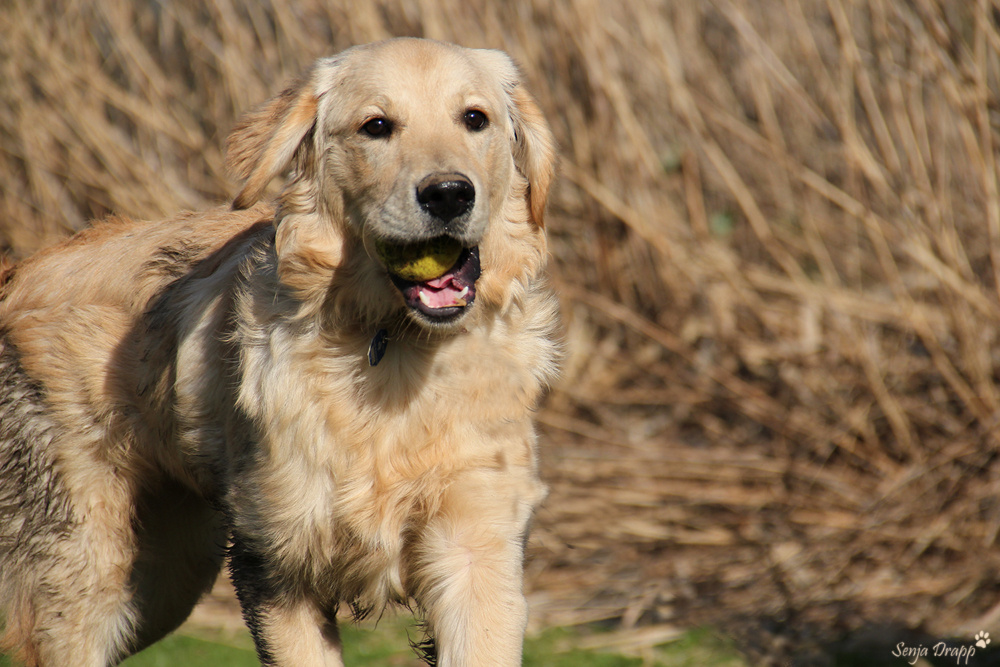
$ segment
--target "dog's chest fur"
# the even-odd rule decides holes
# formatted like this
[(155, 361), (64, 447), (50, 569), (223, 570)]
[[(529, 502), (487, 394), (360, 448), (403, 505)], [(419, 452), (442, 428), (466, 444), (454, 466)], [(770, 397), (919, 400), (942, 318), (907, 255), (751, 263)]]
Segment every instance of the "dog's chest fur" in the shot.
[[(380, 364), (371, 367), (367, 354), (374, 331), (347, 326), (331, 329), (310, 318), (295, 318), (296, 304), (280, 294), (273, 279), (274, 263), (263, 240), (257, 253), (253, 249), (220, 269), (252, 276), (229, 293), (201, 289), (200, 278), (175, 285), (171, 308), (188, 309), (178, 320), (187, 323), (177, 334), (175, 395), (171, 397), (182, 459), (165, 462), (174, 469), (186, 471), (209, 493), (226, 494), (226, 506), (242, 508), (231, 520), (235, 530), (266, 536), (265, 550), (303, 585), (326, 592), (332, 599), (355, 600), (364, 608), (411, 595), (406, 575), (411, 536), (434, 514), (442, 512), (441, 500), (454, 475), (473, 469), (504, 476), (520, 487), (526, 515), (545, 492), (536, 477), (534, 435), (529, 416), (551, 374), (558, 353), (552, 335), (538, 336), (553, 321), (554, 297), (542, 286), (530, 286), (507, 311), (478, 318), (461, 333), (437, 338), (405, 331), (392, 333)], [(231, 411), (205, 412), (205, 405), (234, 406)]]

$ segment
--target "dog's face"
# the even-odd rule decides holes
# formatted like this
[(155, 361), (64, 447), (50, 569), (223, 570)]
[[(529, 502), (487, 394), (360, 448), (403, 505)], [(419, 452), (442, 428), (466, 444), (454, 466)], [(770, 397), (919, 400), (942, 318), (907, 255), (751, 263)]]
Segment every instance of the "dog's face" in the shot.
[[(305, 270), (323, 273), (323, 265), (350, 271), (393, 291), (366, 286), (365, 308), (384, 314), (386, 304), (371, 303), (380, 300), (405, 307), (413, 320), (430, 327), (455, 325), (474, 306), (481, 270), (505, 264), (483, 254), (485, 247), (503, 251), (496, 242), (484, 245), (493, 228), (518, 218), (541, 238), (541, 215), (552, 174), (553, 151), (550, 133), (537, 108), (520, 86), (516, 69), (504, 54), (494, 51), (472, 50), (424, 40), (402, 39), (352, 49), (318, 62), (302, 80), (242, 121), (229, 140), (229, 163), (234, 172), (247, 182), (233, 204), (239, 209), (255, 203), (272, 177), (292, 163), (293, 177), (283, 193), (279, 238), (297, 236), (296, 252), (316, 255)], [(339, 248), (323, 250), (323, 230), (282, 230), (282, 225), (325, 225), (339, 236)], [(494, 237), (511, 231), (495, 230)]]
[(490, 195), (502, 199), (507, 194), (496, 189), (509, 181), (513, 167), (508, 136), (510, 129), (505, 95), (500, 80), (478, 61), (476, 52), (445, 48), (431, 55), (407, 48), (414, 43), (394, 42), (391, 46), (353, 54), (339, 68), (338, 76), (349, 83), (344, 95), (321, 100), (317, 130), (331, 138), (324, 159), (325, 177), (342, 189), (349, 220), (361, 231), (385, 240), (407, 243), (447, 234), (470, 246), (479, 243), (489, 223)]

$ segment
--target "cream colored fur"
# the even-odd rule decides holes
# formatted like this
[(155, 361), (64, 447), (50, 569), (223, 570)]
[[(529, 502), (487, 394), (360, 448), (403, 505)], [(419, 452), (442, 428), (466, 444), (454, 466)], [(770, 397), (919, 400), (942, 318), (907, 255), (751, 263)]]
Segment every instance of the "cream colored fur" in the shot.
[[(111, 665), (176, 628), (217, 575), (230, 539), (233, 577), (263, 663), (301, 667), (342, 664), (334, 614), (342, 602), (364, 610), (414, 600), (426, 619), (442, 666), (519, 665), (527, 610), (521, 590), (523, 546), (532, 510), (545, 494), (537, 476), (532, 411), (557, 369), (556, 302), (541, 273), (546, 253), (542, 215), (555, 159), (549, 130), (506, 55), (407, 38), (356, 48), (318, 62), (289, 89), (243, 119), (229, 138), (228, 161), (243, 185), (232, 206), (158, 222), (110, 219), (16, 266), (3, 288), (0, 315), (0, 598), (7, 616), (6, 641), (29, 666)], [(371, 247), (375, 238), (419, 238), (428, 222), (413, 200), (414, 185), (428, 173), (463, 173), (475, 186), (476, 203), (453, 234), (481, 251), (482, 272), (474, 303), (452, 322), (430, 322), (408, 307)], [(376, 115), (394, 121), (391, 138), (372, 138), (360, 129)], [(366, 358), (373, 336), (384, 328), (389, 344), (376, 367)], [(275, 206), (261, 201), (271, 180), (291, 170)], [(461, 120), (469, 108), (487, 113), (488, 127), (472, 132)]]

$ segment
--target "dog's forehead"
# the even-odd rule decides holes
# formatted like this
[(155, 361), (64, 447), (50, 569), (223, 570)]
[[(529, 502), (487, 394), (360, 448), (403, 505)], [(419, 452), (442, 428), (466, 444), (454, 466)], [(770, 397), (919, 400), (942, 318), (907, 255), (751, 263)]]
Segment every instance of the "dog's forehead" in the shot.
[(354, 98), (356, 102), (373, 102), (393, 105), (436, 104), (448, 104), (456, 100), (479, 98), (484, 102), (500, 102), (503, 95), (505, 74), (485, 52), (427, 40), (399, 39), (350, 50), (339, 64), (340, 80), (335, 87)]

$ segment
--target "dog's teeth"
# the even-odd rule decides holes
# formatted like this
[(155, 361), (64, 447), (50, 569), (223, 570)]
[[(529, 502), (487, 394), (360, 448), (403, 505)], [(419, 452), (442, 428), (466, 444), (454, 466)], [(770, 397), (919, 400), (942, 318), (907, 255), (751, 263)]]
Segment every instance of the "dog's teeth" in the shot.
[(424, 291), (419, 291), (418, 297), (421, 302), (427, 307), (431, 307), (430, 300), (426, 292)]
[(467, 301), (464, 299), (460, 298), (456, 298), (453, 305), (463, 307), (467, 305)]
[[(456, 301), (461, 300), (467, 295), (469, 291), (469, 287), (465, 286), (456, 296)], [(464, 305), (464, 301), (463, 304), (461, 305)]]

